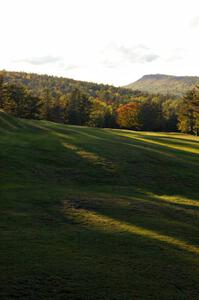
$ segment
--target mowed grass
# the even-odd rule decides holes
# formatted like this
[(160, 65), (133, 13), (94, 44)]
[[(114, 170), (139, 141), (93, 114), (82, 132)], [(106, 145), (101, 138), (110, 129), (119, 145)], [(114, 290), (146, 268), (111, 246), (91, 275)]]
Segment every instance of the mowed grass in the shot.
[(138, 132), (123, 130), (99, 129), (64, 125), (43, 121), (17, 120), (0, 111), (0, 231), (1, 235), (0, 252), (0, 299), (105, 299), (109, 300), (156, 299), (199, 299), (199, 142), (199, 138), (181, 134)]

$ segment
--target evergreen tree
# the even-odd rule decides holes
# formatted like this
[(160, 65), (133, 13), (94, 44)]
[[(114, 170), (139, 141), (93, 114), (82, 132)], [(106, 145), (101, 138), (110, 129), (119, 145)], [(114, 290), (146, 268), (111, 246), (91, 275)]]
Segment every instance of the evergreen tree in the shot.
[(41, 99), (42, 103), (41, 116), (42, 119), (48, 120), (52, 120), (52, 110), (53, 102), (52, 97), (50, 93), (50, 90), (48, 89), (44, 89), (42, 93)]
[(92, 105), (90, 114), (89, 119), (89, 125), (93, 127), (114, 127), (114, 118), (113, 109), (111, 105), (109, 105), (103, 101), (102, 101), (98, 99), (92, 99)]
[(162, 112), (162, 105), (157, 101), (158, 100), (154, 101), (151, 99), (150, 99), (146, 101), (142, 103), (141, 102), (140, 119), (140, 124), (141, 124), (140, 128), (143, 130), (155, 131), (162, 130), (164, 127), (164, 123), (165, 123)]
[(0, 72), (0, 108), (3, 108), (4, 102), (4, 76), (3, 72)]
[(91, 107), (91, 102), (87, 95), (81, 92), (80, 90), (76, 89), (69, 95), (68, 101), (67, 112), (68, 118), (68, 122), (71, 124), (84, 125), (88, 124)]
[(3, 106), (4, 110), (16, 116), (16, 117), (27, 118), (39, 118), (40, 110), (41, 106), (41, 102), (39, 98), (30, 94), (26, 88), (22, 86), (18, 86), (14, 84), (10, 84), (12, 85), (7, 85), (6, 90), (6, 95), (4, 99), (4, 104)]
[(178, 117), (179, 122), (178, 126), (181, 131), (189, 133), (198, 135), (199, 133), (199, 87), (197, 87), (187, 92), (183, 98), (179, 112)]

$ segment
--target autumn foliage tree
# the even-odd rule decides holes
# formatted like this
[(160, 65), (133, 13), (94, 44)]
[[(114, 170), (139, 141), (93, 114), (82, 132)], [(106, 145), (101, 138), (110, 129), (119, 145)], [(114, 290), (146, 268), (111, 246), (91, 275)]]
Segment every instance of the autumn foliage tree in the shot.
[(136, 129), (137, 130), (141, 128), (140, 116), (141, 108), (141, 104), (138, 102), (130, 102), (119, 107), (116, 112), (117, 114), (117, 124), (122, 128), (132, 129)]

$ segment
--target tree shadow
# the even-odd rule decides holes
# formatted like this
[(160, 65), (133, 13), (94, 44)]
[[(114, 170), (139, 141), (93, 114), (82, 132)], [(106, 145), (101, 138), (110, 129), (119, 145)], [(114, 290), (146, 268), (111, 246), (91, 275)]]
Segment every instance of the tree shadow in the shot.
[[(162, 233), (167, 234), (169, 229), (177, 235), (180, 227), (184, 228), (179, 232), (183, 237), (183, 230), (189, 235), (190, 229), (196, 232), (195, 224), (199, 224), (193, 219), (198, 217), (198, 205), (197, 207), (198, 188), (197, 183), (199, 178), (198, 173), (198, 167), (194, 164), (190, 166), (189, 160), (184, 160), (184, 152), (189, 157), (190, 154), (185, 151), (178, 151), (150, 143), (150, 141), (139, 141), (133, 138), (132, 139), (121, 136), (115, 136), (115, 134), (106, 130), (87, 128), (77, 128), (73, 126), (68, 126), (64, 129), (62, 125), (42, 122), (43, 129), (39, 121), (41, 135), (39, 141), (37, 136), (31, 145), (24, 145), (25, 149), (20, 150), (24, 160), (29, 161), (29, 168), (37, 181), (57, 183), (64, 186), (74, 185), (78, 189), (88, 188), (88, 190), (95, 191), (97, 187), (101, 192), (108, 187), (112, 194), (118, 192), (122, 198), (130, 202), (127, 210), (121, 204), (117, 204), (119, 209), (114, 216), (114, 211), (110, 210), (106, 210), (106, 215), (110, 217), (114, 217), (122, 222), (126, 222), (131, 223), (133, 217), (134, 226), (140, 226), (140, 220), (146, 218), (147, 229), (152, 230), (157, 229), (157, 222), (151, 223), (157, 213), (158, 217), (162, 224)], [(132, 214), (136, 213), (138, 218), (138, 223), (136, 223), (135, 215), (128, 214), (132, 209)], [(169, 199), (173, 196), (180, 198), (176, 201)], [(26, 166), (27, 162), (23, 166), (23, 161), (21, 164), (22, 171)], [(180, 199), (184, 197), (184, 203)], [(199, 155), (195, 155), (197, 160)]]
[(186, 241), (192, 243), (193, 241), (198, 243), (198, 236), (199, 214), (198, 207), (193, 206), (191, 207), (171, 204), (151, 196), (142, 193), (128, 197), (124, 195), (116, 195), (111, 197), (109, 194), (91, 194), (82, 192), (81, 194), (72, 196), (66, 199), (66, 203), (68, 203), (77, 210), (82, 209), (96, 213), (98, 213), (125, 223), (143, 227), (150, 230), (158, 231), (158, 233), (168, 235), (175, 238), (183, 237)]
[[(152, 143), (150, 140), (142, 140), (116, 135), (114, 131), (82, 127), (57, 125), (52, 123), (42, 122), (34, 122), (34, 127), (22, 135), (7, 150), (10, 156), (8, 162), (18, 168), (21, 181), (29, 181), (34, 179), (43, 189), (43, 182), (49, 187), (48, 194), (52, 192), (54, 185), (58, 189), (64, 189), (63, 211), (60, 213), (61, 208), (53, 206), (53, 210), (59, 210), (59, 214), (66, 217), (46, 218), (35, 218), (41, 222), (34, 227), (36, 240), (27, 238), (29, 250), (25, 251), (28, 261), (35, 249), (33, 261), (38, 263), (34, 270), (38, 283), (33, 279), (23, 284), (31, 291), (32, 287), (39, 289), (38, 296), (42, 293), (43, 289), (49, 289), (53, 296), (65, 299), (67, 291), (63, 289), (68, 287), (68, 278), (72, 275), (72, 283), (70, 299), (84, 299), (93, 292), (91, 299), (153, 299), (158, 298), (169, 299), (197, 299), (199, 293), (197, 284), (198, 280), (198, 227), (199, 223), (198, 212), (198, 182), (199, 178), (198, 169), (199, 158), (197, 154)], [(37, 197), (36, 202), (29, 208), (39, 214), (36, 209), (43, 204), (40, 214), (44, 217), (46, 208), (41, 198)], [(48, 283), (48, 275), (57, 273), (61, 278), (61, 283), (56, 285), (55, 292), (53, 279)], [(45, 230), (49, 230), (44, 242), (42, 234)], [(95, 297), (93, 290), (93, 284), (99, 294)], [(44, 261), (47, 265), (46, 270), (42, 274)], [(63, 279), (62, 275), (67, 273), (67, 279)], [(38, 129), (40, 135), (35, 134)], [(48, 291), (45, 295), (49, 296)], [(40, 270), (38, 265), (42, 266)]]
[[(132, 189), (140, 188), (145, 190), (150, 193), (161, 195), (179, 195), (189, 198), (196, 199), (198, 195), (198, 190), (197, 183), (199, 180), (198, 168), (199, 164), (199, 155), (195, 153), (191, 153), (184, 150), (175, 149), (164, 145), (155, 144), (150, 140), (140, 140), (136, 138), (136, 134), (131, 138), (124, 136), (118, 131), (110, 130), (96, 129), (84, 127), (68, 126), (63, 130), (63, 125), (52, 124), (46, 126), (49, 131), (49, 135), (56, 139), (56, 142), (59, 146), (62, 153), (67, 152), (73, 153), (78, 162), (81, 160), (84, 164), (78, 163), (76, 170), (81, 174), (84, 168), (86, 175), (92, 180), (87, 182), (89, 184), (94, 181), (94, 176), (99, 185), (108, 183), (114, 185), (118, 185), (128, 187)], [(92, 176), (88, 174), (92, 168)], [(106, 172), (103, 175), (102, 169)]]
[[(150, 281), (158, 280), (158, 276), (167, 289), (164, 296), (169, 296), (170, 283), (172, 282), (174, 288), (172, 296), (173, 298), (176, 291), (177, 295), (180, 288), (180, 295), (185, 298), (190, 293), (194, 296), (198, 295), (198, 288), (190, 283), (197, 282), (199, 275), (197, 269), (199, 250), (198, 243), (198, 227), (190, 224), (186, 224), (186, 221), (178, 220), (178, 215), (174, 208), (169, 208), (172, 215), (165, 217), (166, 209), (162, 203), (160, 212), (156, 205), (146, 207), (148, 202), (144, 199), (114, 198), (107, 197), (99, 198), (99, 195), (86, 195), (82, 196), (67, 198), (64, 202), (64, 211), (66, 219), (73, 220), (73, 225), (81, 228), (85, 230), (85, 239), (81, 246), (88, 249), (90, 245), (98, 247), (101, 256), (111, 257), (111, 263), (117, 260), (116, 274), (119, 275), (121, 270), (128, 273), (128, 277), (132, 280), (138, 281), (138, 291), (140, 292), (142, 284), (142, 280), (148, 285)], [(146, 291), (150, 290), (154, 297), (154, 282), (151, 288), (148, 286)], [(159, 287), (159, 293), (163, 295), (164, 291)], [(174, 214), (177, 219), (172, 221)], [(158, 204), (155, 199), (154, 203)]]

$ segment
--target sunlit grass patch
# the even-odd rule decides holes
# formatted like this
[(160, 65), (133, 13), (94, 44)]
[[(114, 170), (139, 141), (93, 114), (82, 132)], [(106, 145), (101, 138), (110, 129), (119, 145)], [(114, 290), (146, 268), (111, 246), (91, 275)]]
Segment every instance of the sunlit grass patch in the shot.
[(106, 231), (114, 233), (119, 232), (117, 233), (122, 233), (122, 232), (140, 236), (154, 240), (156, 240), (160, 242), (165, 243), (180, 249), (186, 251), (199, 255), (199, 247), (189, 244), (182, 240), (172, 237), (172, 236), (160, 234), (158, 231), (149, 230), (135, 225), (124, 222), (119, 221), (115, 219), (98, 213), (91, 210), (86, 210), (82, 208), (78, 209), (69, 205), (66, 200), (64, 207), (65, 213), (76, 220), (80, 222), (84, 225), (91, 226), (91, 228), (95, 228)]
[[(177, 150), (189, 152), (198, 154), (199, 152), (199, 148), (195, 147), (192, 145), (190, 145), (190, 142), (186, 143), (187, 144), (183, 143), (180, 147), (176, 142), (176, 144), (174, 143), (170, 144), (168, 140), (164, 141), (163, 139), (159, 139), (157, 138), (161, 135), (155, 135), (155, 134), (146, 136), (146, 137), (142, 137), (146, 134), (145, 133), (144, 131), (142, 136), (140, 132), (140, 134), (138, 134), (135, 132), (127, 131), (123, 130), (122, 132), (122, 136), (127, 137), (131, 139), (143, 142), (146, 142), (153, 145), (163, 146), (163, 147)], [(121, 135), (121, 133), (120, 131), (116, 131), (113, 133)], [(165, 137), (167, 139), (169, 138), (164, 134), (163, 136), (162, 134), (161, 137)], [(153, 137), (153, 139), (150, 139), (150, 136), (154, 136)], [(155, 136), (156, 138), (155, 140), (154, 138)], [(149, 136), (149, 139), (148, 137)]]
[(157, 199), (163, 200), (169, 203), (174, 204), (185, 205), (194, 207), (195, 206), (196, 208), (199, 207), (199, 200), (195, 200), (180, 196), (161, 195), (149, 194), (153, 197)]
[(69, 143), (63, 142), (63, 145), (64, 147), (73, 151), (79, 156), (82, 158), (87, 160), (92, 163), (96, 165), (101, 165), (110, 170), (113, 170), (114, 168), (114, 166), (112, 162), (108, 161), (102, 156), (98, 155), (93, 152), (87, 151), (81, 148)]

